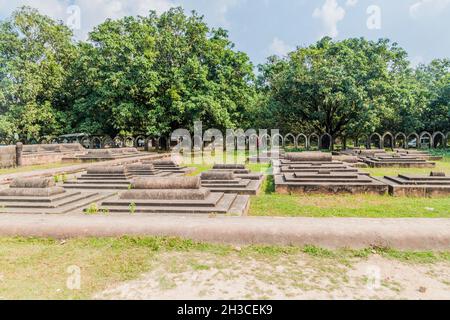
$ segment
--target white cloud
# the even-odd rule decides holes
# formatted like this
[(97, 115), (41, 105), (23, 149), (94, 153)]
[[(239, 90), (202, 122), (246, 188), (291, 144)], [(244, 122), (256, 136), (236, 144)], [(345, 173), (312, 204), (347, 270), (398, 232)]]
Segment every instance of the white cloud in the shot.
[(337, 23), (345, 18), (345, 9), (339, 6), (336, 0), (326, 0), (324, 4), (323, 4), (321, 8), (316, 8), (313, 13), (313, 17), (322, 20), (323, 30), (321, 37), (325, 36), (336, 37), (338, 34)]
[(443, 10), (450, 6), (450, 0), (420, 0), (409, 7), (409, 11), (410, 15), (413, 19), (418, 19), (422, 17), (439, 15)]
[(8, 15), (18, 7), (25, 5), (33, 7), (37, 9), (42, 13), (51, 16), (52, 18), (61, 20), (66, 23), (69, 16), (67, 12), (67, 8), (72, 5), (80, 7), (81, 30), (75, 30), (75, 33), (79, 38), (84, 39), (89, 31), (95, 26), (101, 23), (108, 18), (115, 19), (130, 15), (146, 15), (150, 10), (154, 10), (160, 13), (176, 5), (172, 0), (78, 0), (71, 1), (69, 0), (19, 0), (15, 1), (5, 0), (0, 0), (0, 5), (3, 15)]
[(351, 7), (356, 6), (356, 5), (358, 2), (358, 0), (347, 0), (346, 2), (346, 6)]
[(269, 48), (270, 54), (274, 54), (280, 56), (285, 56), (290, 52), (294, 50), (294, 47), (290, 46), (287, 44), (282, 40), (276, 37), (275, 37), (272, 42)]
[(54, 18), (61, 19), (65, 11), (66, 7), (70, 5), (68, 0), (49, 0), (45, 1), (33, 0), (18, 0), (14, 1), (8, 0), (0, 0), (1, 14), (6, 17), (10, 15), (13, 11), (19, 7), (24, 6), (28, 6), (36, 8), (42, 13), (50, 16)]
[(197, 0), (197, 4), (200, 12), (209, 13), (204, 17), (207, 19), (208, 23), (214, 26), (220, 26), (229, 29), (231, 28), (231, 24), (228, 20), (228, 15), (231, 8), (245, 4), (247, 0)]

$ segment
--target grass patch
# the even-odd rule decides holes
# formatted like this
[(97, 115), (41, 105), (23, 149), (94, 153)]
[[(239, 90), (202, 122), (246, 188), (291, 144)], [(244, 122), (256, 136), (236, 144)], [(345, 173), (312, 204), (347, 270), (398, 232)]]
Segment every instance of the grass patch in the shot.
[(79, 162), (72, 162), (68, 163), (56, 163), (37, 165), (26, 166), (11, 168), (0, 169), (0, 174), (9, 174), (16, 173), (29, 172), (37, 170), (54, 169), (58, 168), (67, 167), (80, 164)]
[(266, 193), (256, 197), (252, 197), (249, 214), (253, 216), (324, 217), (352, 217), (395, 218), (408, 217), (425, 218), (450, 217), (450, 197), (433, 199), (427, 198), (392, 197), (388, 195), (311, 195), (300, 196), (275, 194), (270, 192), (272, 187), (269, 178), (266, 183)]
[[(297, 259), (301, 254), (305, 254), (325, 263), (338, 264), (348, 263), (357, 259), (365, 259), (375, 253), (385, 257), (410, 263), (427, 263), (450, 262), (450, 252), (405, 252), (389, 249), (341, 250), (329, 250), (312, 246), (301, 247), (287, 246), (246, 246), (238, 249), (233, 246), (203, 243), (175, 238), (151, 237), (125, 237), (121, 238), (96, 238), (74, 239), (63, 241), (51, 239), (23, 238), (0, 238), (0, 297), (8, 299), (89, 299), (93, 294), (117, 283), (134, 279), (143, 273), (152, 269), (160, 254), (171, 252), (183, 252), (199, 258), (177, 262), (179, 268), (189, 267), (199, 271), (211, 268), (209, 264), (200, 260), (203, 255), (208, 256), (223, 257), (225, 264), (229, 257), (236, 254), (244, 259), (253, 259), (257, 261), (267, 261), (276, 265), (281, 257)], [(77, 266), (81, 271), (81, 290), (69, 290), (65, 284), (70, 275), (68, 271), (70, 266)]]

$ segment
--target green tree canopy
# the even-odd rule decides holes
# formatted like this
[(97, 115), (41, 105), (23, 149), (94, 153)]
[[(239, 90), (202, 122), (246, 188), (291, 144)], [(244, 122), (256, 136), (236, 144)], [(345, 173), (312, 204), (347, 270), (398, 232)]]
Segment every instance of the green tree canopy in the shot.
[(416, 84), (413, 72), (409, 65), (406, 52), (395, 44), (383, 39), (376, 42), (366, 40), (362, 38), (334, 42), (329, 38), (324, 38), (317, 43), (305, 48), (298, 48), (285, 59), (271, 58), (267, 64), (260, 67), (261, 73), (259, 84), (268, 95), (265, 102), (265, 112), (274, 117), (282, 130), (293, 132), (307, 130), (330, 134), (334, 136), (345, 134), (358, 134), (364, 132), (372, 132), (377, 129), (389, 126), (401, 127), (406, 118), (398, 119), (399, 112), (412, 113), (418, 101), (414, 91)]
[(74, 65), (72, 76), (69, 87), (76, 88), (72, 96), (74, 113), (73, 128), (89, 133), (128, 134), (167, 134), (176, 128), (186, 128), (191, 129), (195, 120), (202, 120), (208, 127), (231, 128), (249, 123), (247, 108), (251, 105), (255, 95), (253, 67), (246, 54), (235, 51), (224, 29), (211, 30), (194, 11), (189, 17), (178, 7), (158, 16), (153, 11), (146, 17), (128, 17), (116, 21), (109, 20), (95, 28), (89, 38), (90, 42), (80, 45), (80, 57)]
[(29, 139), (49, 134), (61, 133), (64, 129), (64, 123), (65, 115), (58, 110), (61, 88), (67, 75), (68, 66), (73, 60), (75, 49), (71, 39), (71, 31), (66, 27), (28, 7), (24, 7), (13, 13), (10, 19), (0, 22), (0, 132), (9, 135), (13, 132)]

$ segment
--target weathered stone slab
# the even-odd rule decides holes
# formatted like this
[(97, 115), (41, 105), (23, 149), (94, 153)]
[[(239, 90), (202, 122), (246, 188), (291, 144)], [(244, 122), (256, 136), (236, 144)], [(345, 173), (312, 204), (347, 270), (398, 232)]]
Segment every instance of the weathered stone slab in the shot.
[(343, 155), (339, 155), (337, 156), (332, 156), (333, 160), (341, 162), (349, 163), (353, 163), (354, 164), (360, 162), (360, 159), (356, 156)]
[(131, 200), (135, 199), (136, 200), (204, 200), (210, 193), (210, 191), (206, 189), (192, 189), (194, 190), (186, 189), (178, 189), (176, 190), (131, 190), (121, 193), (119, 197), (120, 199)]
[(401, 174), (396, 177), (387, 176), (379, 180), (389, 185), (389, 191), (392, 196), (408, 196), (431, 197), (438, 197), (450, 195), (450, 177), (443, 176), (419, 175), (411, 175)]
[(295, 161), (302, 161), (317, 162), (315, 161), (322, 162), (320, 161), (325, 162), (332, 161), (332, 154), (330, 153), (316, 152), (300, 152), (296, 153), (286, 153), (285, 158), (286, 160)]
[(204, 180), (233, 180), (237, 177), (235, 177), (233, 172), (231, 171), (216, 171), (212, 170), (212, 171), (203, 172), (201, 175), (201, 179)]
[(49, 197), (55, 195), (61, 194), (65, 192), (64, 188), (59, 187), (39, 188), (31, 188), (19, 187), (21, 188), (16, 188), (0, 189), (0, 197)]
[(179, 165), (174, 162), (175, 161), (170, 160), (159, 160), (152, 162), (155, 166), (176, 166)]
[(240, 169), (244, 170), (246, 169), (244, 164), (215, 164), (213, 167), (213, 169), (222, 170), (236, 170)]
[(10, 188), (46, 188), (53, 187), (56, 185), (54, 179), (50, 178), (42, 178), (38, 177), (40, 178), (20, 178), (13, 180), (11, 184), (10, 183)]
[(201, 182), (200, 177), (175, 177), (173, 178), (137, 178), (133, 179), (131, 185), (133, 189), (199, 189), (201, 186)]
[(154, 165), (152, 164), (132, 164), (126, 166), (126, 169), (130, 171), (154, 171), (155, 169)]
[(94, 166), (89, 168), (88, 167), (87, 173), (88, 175), (93, 174), (125, 174), (127, 171), (125, 167), (123, 166)]

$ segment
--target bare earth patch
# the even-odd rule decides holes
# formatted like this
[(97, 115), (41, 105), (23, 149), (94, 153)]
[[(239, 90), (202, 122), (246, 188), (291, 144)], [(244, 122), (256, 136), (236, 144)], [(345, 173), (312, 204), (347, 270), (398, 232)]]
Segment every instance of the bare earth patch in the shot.
[(157, 256), (152, 265), (152, 270), (139, 279), (117, 285), (95, 295), (95, 299), (248, 299), (450, 299), (450, 262), (445, 261), (433, 264), (405, 262), (388, 259), (376, 254), (366, 258), (356, 258), (340, 260), (312, 256), (301, 253), (290, 255), (278, 255), (270, 257), (257, 255), (245, 256), (235, 253), (224, 256), (209, 253), (181, 252), (169, 252)]

